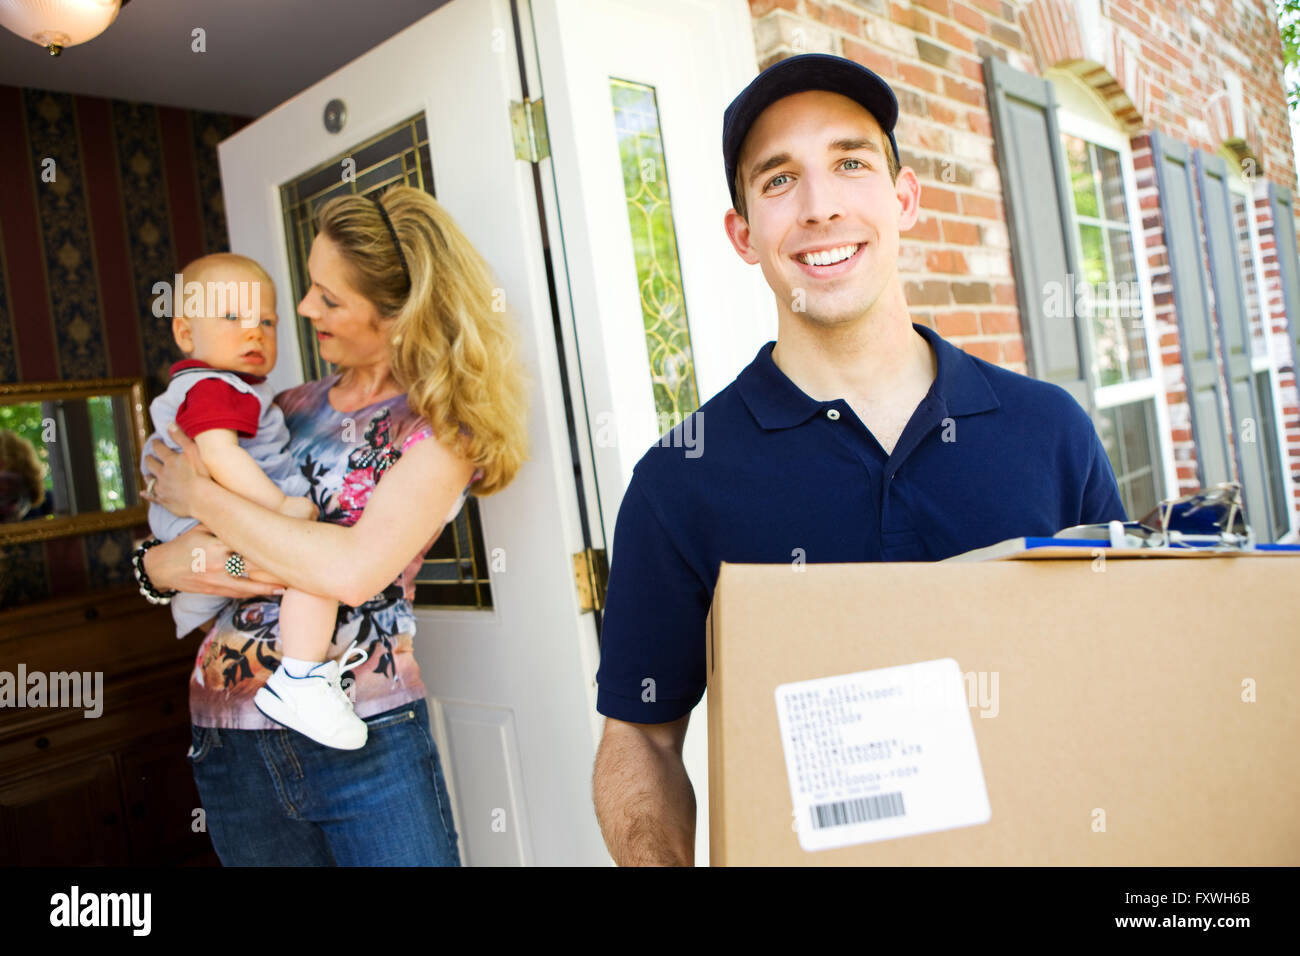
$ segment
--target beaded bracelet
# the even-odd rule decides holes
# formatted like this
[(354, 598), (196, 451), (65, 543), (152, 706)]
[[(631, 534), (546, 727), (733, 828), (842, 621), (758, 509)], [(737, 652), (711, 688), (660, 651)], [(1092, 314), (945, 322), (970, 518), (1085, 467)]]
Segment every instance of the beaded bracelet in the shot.
[(159, 539), (154, 538), (145, 540), (132, 554), (132, 563), (136, 580), (140, 586), (140, 593), (153, 604), (168, 604), (173, 596), (177, 594), (178, 590), (159, 591), (149, 579), (144, 569), (144, 554), (149, 548), (162, 543)]

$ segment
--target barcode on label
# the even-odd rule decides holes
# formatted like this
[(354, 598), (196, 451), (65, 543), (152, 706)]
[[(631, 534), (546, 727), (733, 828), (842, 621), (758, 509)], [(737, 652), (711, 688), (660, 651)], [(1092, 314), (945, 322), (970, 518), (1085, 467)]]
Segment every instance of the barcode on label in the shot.
[(905, 815), (902, 792), (893, 792), (849, 800), (811, 806), (814, 829), (820, 829)]

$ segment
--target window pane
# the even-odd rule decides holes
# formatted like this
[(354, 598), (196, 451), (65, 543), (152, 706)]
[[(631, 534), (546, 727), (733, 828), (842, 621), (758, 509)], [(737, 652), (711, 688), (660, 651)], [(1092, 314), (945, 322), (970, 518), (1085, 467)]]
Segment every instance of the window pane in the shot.
[[(434, 194), (427, 121), (422, 113), (355, 145), (314, 169), (280, 187), (290, 256), (292, 288), (299, 300), (311, 285), (306, 264), (315, 235), (315, 213), (325, 202), (340, 195), (377, 195), (392, 185), (401, 183)], [(493, 603), (478, 500), (470, 495), (457, 516), (430, 547), (416, 576), (414, 604), (420, 606), (490, 610)], [(335, 371), (319, 357), (318, 344), (308, 319), (299, 316), (300, 341), (307, 379), (319, 379)], [(344, 159), (354, 162), (354, 178), (339, 175)]]
[(1074, 198), (1076, 215), (1096, 217), (1098, 213), (1094, 175), (1088, 142), (1066, 134), (1063, 138), (1065, 146)]
[(1106, 294), (1109, 282), (1105, 245), (1105, 230), (1099, 226), (1081, 224), (1079, 228), (1082, 259), (1083, 281), (1088, 284), (1091, 301), (1091, 315), (1096, 362), (1101, 386), (1114, 384), (1124, 379), (1126, 346), (1116, 323), (1115, 311)]
[(1119, 154), (1113, 150), (1094, 145), (1099, 167), (1101, 189), (1106, 219), (1128, 226), (1128, 218)]
[(688, 323), (655, 91), (651, 86), (611, 78), (611, 95), (635, 257), (654, 398), (662, 434), (699, 407)]
[(1115, 473), (1122, 501), (1130, 520), (1139, 520), (1154, 509), (1161, 494), (1161, 485), (1152, 437), (1154, 429), (1154, 406), (1151, 400), (1144, 400), (1098, 411), (1098, 432)]
[(1126, 226), (1121, 229), (1107, 229), (1111, 258), (1111, 277), (1113, 284), (1106, 292), (1110, 311), (1123, 331), (1123, 345), (1125, 358), (1123, 379), (1130, 380), (1149, 377), (1149, 367), (1139, 288), (1130, 232)]

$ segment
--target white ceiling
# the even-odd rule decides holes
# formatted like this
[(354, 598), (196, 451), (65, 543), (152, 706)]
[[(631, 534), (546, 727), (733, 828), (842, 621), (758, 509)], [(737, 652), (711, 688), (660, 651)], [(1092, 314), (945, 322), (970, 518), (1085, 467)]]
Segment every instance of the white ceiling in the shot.
[[(65, 49), (59, 57), (52, 57), (42, 48), (0, 27), (0, 84), (36, 88), (257, 117), (444, 4), (447, 0), (166, 0), (130, 0), (104, 34), (84, 44)], [(206, 53), (192, 52), (192, 31), (199, 26), (206, 31)]]

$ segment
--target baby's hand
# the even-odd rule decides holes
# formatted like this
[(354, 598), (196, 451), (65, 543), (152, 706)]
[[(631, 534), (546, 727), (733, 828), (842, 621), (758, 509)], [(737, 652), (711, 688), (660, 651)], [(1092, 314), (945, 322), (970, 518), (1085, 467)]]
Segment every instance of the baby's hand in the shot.
[(287, 497), (279, 509), (279, 513), (296, 518), (314, 520), (319, 517), (319, 510), (316, 504), (306, 497)]

